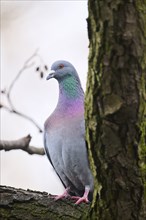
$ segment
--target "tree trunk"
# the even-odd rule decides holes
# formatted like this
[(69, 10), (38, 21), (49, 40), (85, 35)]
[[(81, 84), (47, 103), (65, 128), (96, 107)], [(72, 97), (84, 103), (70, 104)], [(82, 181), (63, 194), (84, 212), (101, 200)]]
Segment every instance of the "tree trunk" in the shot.
[(89, 214), (89, 219), (110, 220), (144, 220), (144, 179), (142, 179), (141, 164), (145, 163), (144, 148), (145, 147), (144, 136), (145, 125), (144, 118), (144, 94), (146, 66), (146, 2), (138, 0), (125, 1), (121, 0), (89, 0), (88, 3), (89, 10), (88, 29), (90, 45), (88, 78), (85, 103), (86, 107), (86, 134), (91, 165), (95, 179), (95, 189), (91, 212)]
[(49, 195), (45, 192), (39, 192), (28, 190), (17, 189), (10, 187), (0, 186), (0, 219), (3, 220), (18, 220), (16, 219), (23, 220), (56, 220), (60, 219), (67, 220), (75, 220), (80, 219), (82, 215), (87, 213), (89, 209), (89, 204), (82, 204), (78, 206), (74, 205), (73, 201), (66, 199), (56, 201)]

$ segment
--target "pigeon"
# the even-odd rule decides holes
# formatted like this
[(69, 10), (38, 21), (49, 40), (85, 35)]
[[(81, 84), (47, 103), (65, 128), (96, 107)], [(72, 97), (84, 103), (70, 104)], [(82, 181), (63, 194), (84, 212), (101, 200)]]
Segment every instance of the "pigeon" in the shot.
[(54, 111), (48, 118), (45, 122), (44, 127), (44, 141), (45, 151), (48, 158), (53, 167), (60, 179), (62, 183), (65, 188), (65, 192), (61, 195), (56, 196), (56, 200), (63, 198), (70, 197), (76, 200), (75, 204), (79, 204), (83, 202), (88, 202), (92, 201), (94, 184), (93, 183), (93, 176), (89, 166), (89, 164), (85, 139), (85, 132), (84, 109), (84, 94), (78, 74), (76, 70), (72, 64), (67, 61), (59, 60), (52, 64), (51, 71), (46, 79), (48, 80), (54, 78), (58, 81), (59, 87), (59, 96), (57, 105)]

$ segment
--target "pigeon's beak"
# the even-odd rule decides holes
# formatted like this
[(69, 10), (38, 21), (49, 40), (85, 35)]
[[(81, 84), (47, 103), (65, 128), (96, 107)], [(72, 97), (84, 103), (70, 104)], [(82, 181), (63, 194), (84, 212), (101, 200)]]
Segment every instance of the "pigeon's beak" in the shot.
[(46, 79), (47, 80), (52, 79), (50, 78), (54, 78), (55, 72), (54, 70), (51, 70), (49, 74)]

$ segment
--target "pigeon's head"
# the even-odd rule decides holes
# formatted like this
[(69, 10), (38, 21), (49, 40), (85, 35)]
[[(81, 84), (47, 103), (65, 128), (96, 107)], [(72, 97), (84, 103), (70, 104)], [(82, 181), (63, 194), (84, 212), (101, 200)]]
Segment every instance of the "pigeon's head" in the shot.
[(58, 81), (59, 85), (60, 97), (63, 97), (63, 100), (65, 100), (65, 97), (70, 100), (75, 99), (79, 99), (83, 105), (84, 95), (84, 93), (82, 87), (81, 88), (81, 83), (77, 72), (73, 65), (67, 61), (61, 60), (58, 61), (54, 62), (52, 66), (51, 67), (51, 71), (47, 77), (46, 79), (48, 80), (52, 78), (54, 78)]
[(59, 81), (61, 81), (66, 78), (70, 76), (78, 77), (77, 73), (73, 65), (67, 61), (61, 60), (54, 62), (51, 67), (51, 72), (49, 74), (46, 79), (48, 80), (52, 78), (54, 78)]

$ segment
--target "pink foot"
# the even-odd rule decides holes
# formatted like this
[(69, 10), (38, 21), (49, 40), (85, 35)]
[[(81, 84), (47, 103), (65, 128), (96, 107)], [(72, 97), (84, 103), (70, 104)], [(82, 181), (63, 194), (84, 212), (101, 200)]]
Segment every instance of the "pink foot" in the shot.
[(89, 203), (89, 202), (88, 198), (83, 196), (84, 197), (79, 198), (75, 204), (79, 204), (83, 202), (88, 203)]
[(66, 188), (64, 193), (62, 195), (54, 196), (54, 197), (56, 201), (60, 199), (70, 197), (70, 195), (68, 193), (69, 188), (70, 187)]
[(74, 196), (70, 197), (73, 199), (77, 199), (76, 203), (74, 204), (79, 204), (83, 202), (88, 203), (89, 203), (88, 196), (90, 189), (87, 185), (85, 188), (85, 190), (84, 195), (82, 197)]

